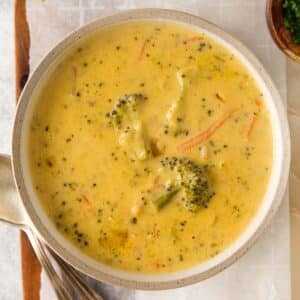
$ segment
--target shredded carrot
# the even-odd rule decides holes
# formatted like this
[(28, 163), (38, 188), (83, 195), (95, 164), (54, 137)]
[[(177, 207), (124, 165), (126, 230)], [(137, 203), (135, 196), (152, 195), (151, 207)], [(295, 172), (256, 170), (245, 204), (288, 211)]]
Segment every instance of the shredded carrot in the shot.
[(219, 93), (215, 93), (217, 94), (215, 95), (217, 100), (218, 100), (224, 104), (225, 102), (224, 98), (222, 96), (221, 97)]
[(155, 187), (159, 184), (160, 178), (159, 174), (158, 176), (157, 174), (154, 178), (153, 183), (153, 187)]
[(200, 36), (194, 36), (189, 38), (188, 38), (184, 40), (183, 41), (184, 44), (189, 42), (198, 41), (196, 40), (201, 40), (204, 38)]
[(143, 44), (141, 48), (139, 53), (138, 60), (141, 60), (144, 54), (146, 46), (148, 39), (146, 39)]
[(261, 107), (262, 104), (260, 100), (258, 98), (257, 100), (256, 98), (255, 103), (258, 107)]
[(211, 125), (204, 131), (200, 133), (188, 140), (181, 144), (178, 149), (182, 152), (186, 151), (192, 148), (201, 144), (207, 140), (224, 124), (232, 115), (235, 111), (234, 109), (233, 111), (231, 111)]
[(90, 207), (91, 204), (89, 199), (88, 198), (85, 194), (81, 194), (81, 198), (85, 201), (86, 205), (87, 203)]
[(153, 266), (157, 269), (161, 268), (161, 267), (164, 265), (158, 262), (153, 262)]
[(251, 134), (252, 134), (253, 130), (258, 118), (257, 115), (254, 115), (251, 121), (249, 128), (247, 132), (247, 138), (250, 138)]

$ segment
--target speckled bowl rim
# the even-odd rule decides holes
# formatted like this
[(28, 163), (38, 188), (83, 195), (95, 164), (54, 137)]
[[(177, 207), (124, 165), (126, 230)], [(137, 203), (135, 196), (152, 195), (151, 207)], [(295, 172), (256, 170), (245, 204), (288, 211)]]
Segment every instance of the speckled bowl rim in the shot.
[[(80, 271), (100, 281), (136, 289), (154, 290), (176, 288), (195, 283), (210, 277), (226, 268), (233, 263), (248, 250), (263, 231), (279, 207), (285, 191), (288, 178), (290, 159), (290, 138), (286, 113), (278, 92), (269, 76), (261, 64), (255, 57), (243, 44), (215, 25), (195, 16), (179, 11), (161, 9), (147, 8), (122, 12), (103, 18), (94, 21), (74, 31), (52, 49), (43, 59), (32, 74), (24, 89), (19, 102), (14, 123), (12, 146), (12, 161), (15, 180), (23, 205), (27, 213), (28, 222), (38, 235), (62, 258)], [(139, 19), (146, 20), (159, 20), (183, 23), (188, 26), (192, 26), (211, 33), (219, 37), (238, 51), (249, 63), (261, 78), (272, 99), (278, 122), (279, 134), (283, 143), (277, 146), (283, 151), (280, 157), (280, 174), (278, 174), (278, 183), (274, 188), (271, 205), (253, 233), (247, 237), (239, 247), (230, 252), (230, 246), (226, 257), (217, 259), (206, 270), (190, 275), (183, 275), (174, 279), (173, 273), (166, 274), (162, 281), (159, 275), (150, 276), (154, 280), (144, 280), (142, 275), (131, 276), (126, 272), (115, 270), (114, 274), (105, 270), (105, 267), (100, 267), (97, 263), (93, 264), (87, 256), (74, 255), (67, 247), (68, 242), (61, 242), (57, 234), (53, 234), (37, 212), (31, 199), (23, 172), (22, 163), (22, 131), (27, 106), (41, 77), (55, 59), (68, 47), (89, 34), (106, 26)]]

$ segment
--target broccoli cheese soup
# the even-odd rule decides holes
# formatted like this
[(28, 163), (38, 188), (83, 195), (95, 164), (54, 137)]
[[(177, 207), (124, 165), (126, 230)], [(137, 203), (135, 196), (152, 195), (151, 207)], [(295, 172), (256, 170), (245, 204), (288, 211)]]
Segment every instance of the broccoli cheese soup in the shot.
[(123, 270), (146, 273), (161, 273), (181, 270), (209, 260), (232, 244), (245, 230), (259, 209), (267, 187), (272, 165), (272, 137), (271, 126), (263, 95), (251, 74), (235, 55), (205, 34), (180, 24), (150, 21), (135, 21), (105, 28), (86, 38), (70, 49), (53, 70), (39, 92), (31, 118), (27, 149), (31, 180), (37, 196), (49, 218), (64, 237), (85, 254), (101, 262)]

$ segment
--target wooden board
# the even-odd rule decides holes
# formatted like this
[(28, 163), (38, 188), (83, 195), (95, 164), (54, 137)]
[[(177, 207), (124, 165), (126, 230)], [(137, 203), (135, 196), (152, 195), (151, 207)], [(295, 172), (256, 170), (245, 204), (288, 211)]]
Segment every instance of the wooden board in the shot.
[[(15, 52), (15, 75), (16, 101), (17, 101), (28, 78), (29, 74), (29, 58), (30, 38), (29, 29), (26, 17), (26, 0), (15, 0)], [(41, 280), (40, 282), (41, 267), (36, 257), (29, 241), (25, 233), (21, 231), (20, 233), (21, 255), (22, 276), (23, 288), (23, 300), (40, 300), (40, 290)]]

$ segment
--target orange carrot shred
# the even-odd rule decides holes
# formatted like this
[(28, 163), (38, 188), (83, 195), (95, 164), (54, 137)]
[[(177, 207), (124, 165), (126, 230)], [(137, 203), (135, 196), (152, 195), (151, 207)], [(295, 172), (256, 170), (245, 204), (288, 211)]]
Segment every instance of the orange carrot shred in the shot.
[(209, 126), (206, 130), (200, 133), (186, 141), (179, 146), (178, 150), (182, 152), (186, 151), (192, 148), (201, 144), (210, 138), (232, 115), (235, 111), (236, 110), (233, 110), (225, 115), (225, 116)]
[(91, 203), (90, 202), (90, 201), (86, 195), (82, 194), (81, 195), (82, 199), (86, 202), (85, 203), (89, 205), (89, 207)]
[(204, 39), (200, 36), (194, 36), (189, 38), (188, 38), (184, 40), (183, 41), (184, 44), (189, 42), (198, 41), (196, 40), (200, 40)]
[(251, 121), (249, 128), (247, 132), (247, 138), (250, 138), (251, 134), (252, 134), (253, 130), (258, 118), (257, 115), (254, 115)]
[(139, 55), (138, 60), (141, 60), (144, 54), (147, 42), (147, 39), (146, 39), (143, 44), (140, 50), (140, 51)]
[(158, 175), (154, 177), (153, 183), (153, 187), (157, 186), (159, 184), (160, 176)]
[(261, 107), (262, 104), (260, 100), (256, 99), (255, 102), (255, 104), (259, 107)]
[(219, 93), (215, 93), (217, 94), (215, 95), (217, 100), (218, 100), (224, 104), (225, 102), (224, 98), (219, 95)]

